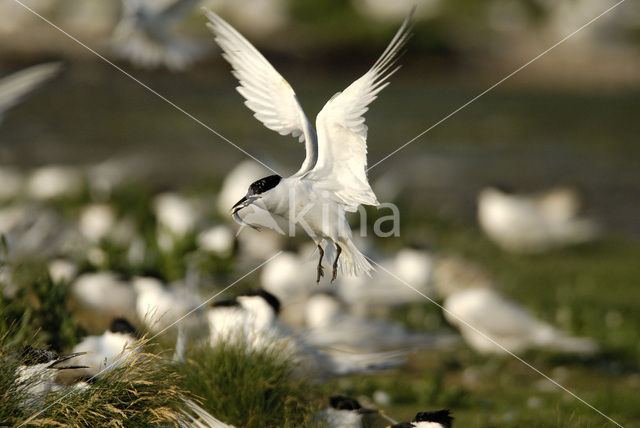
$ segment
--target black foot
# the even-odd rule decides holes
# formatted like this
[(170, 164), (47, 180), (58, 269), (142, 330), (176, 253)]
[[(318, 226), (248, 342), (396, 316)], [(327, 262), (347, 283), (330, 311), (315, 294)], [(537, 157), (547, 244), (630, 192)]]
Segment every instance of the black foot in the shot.
[(333, 269), (331, 282), (333, 283), (335, 280), (337, 276), (337, 272), (338, 260), (342, 251), (341, 247), (337, 244), (335, 244), (337, 249), (336, 259), (335, 260), (333, 264)]
[(318, 245), (318, 248), (320, 253), (320, 257), (317, 268), (317, 281), (315, 282), (319, 283), (320, 282), (320, 278), (324, 276), (324, 269), (322, 265), (322, 260), (324, 255), (324, 251), (320, 245)]

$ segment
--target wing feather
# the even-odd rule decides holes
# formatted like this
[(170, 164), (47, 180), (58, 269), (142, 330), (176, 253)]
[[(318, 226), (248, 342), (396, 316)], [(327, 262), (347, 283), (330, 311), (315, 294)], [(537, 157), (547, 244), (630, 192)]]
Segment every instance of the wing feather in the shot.
[(365, 123), (364, 115), (368, 110), (368, 106), (389, 83), (388, 78), (400, 67), (394, 67), (399, 52), (409, 36), (411, 18), (415, 9), (414, 7), (383, 53), (370, 70), (343, 91), (336, 94), (327, 102), (316, 118), (319, 151), (316, 165), (308, 176), (318, 181), (322, 187), (334, 194), (347, 211), (355, 211), (360, 204), (378, 205), (377, 199), (368, 182), (366, 173), (367, 157), (367, 127)]
[(305, 141), (306, 158), (298, 174), (305, 173), (315, 165), (317, 157), (317, 139), (312, 126), (301, 107), (295, 93), (289, 84), (264, 57), (258, 50), (229, 24), (213, 12), (205, 9), (205, 13), (210, 22), (206, 25), (213, 31), (217, 43), (223, 51), (223, 56), (233, 67), (232, 73), (240, 83), (236, 90), (245, 98), (245, 105), (254, 112), (254, 116), (268, 128), (277, 132), (282, 135), (291, 135), (301, 142)]

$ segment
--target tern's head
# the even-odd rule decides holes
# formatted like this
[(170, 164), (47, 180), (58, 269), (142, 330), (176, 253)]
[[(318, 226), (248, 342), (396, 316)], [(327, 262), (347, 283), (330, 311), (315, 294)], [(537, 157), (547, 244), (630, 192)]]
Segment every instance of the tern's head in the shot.
[(130, 323), (127, 319), (120, 317), (112, 320), (108, 330), (112, 333), (117, 333), (125, 335), (129, 335), (138, 338), (139, 334), (135, 328)]
[(443, 409), (444, 410), (433, 411), (419, 412), (414, 419), (414, 426), (421, 428), (421, 427), (428, 428), (451, 428), (452, 426), (453, 418), (450, 414), (449, 410)]
[(369, 413), (381, 413), (377, 410), (373, 409), (368, 409), (361, 406), (359, 402), (355, 398), (347, 397), (343, 395), (335, 395), (329, 398), (329, 408), (335, 411), (340, 411), (345, 413), (349, 413), (357, 415), (363, 415)]
[(67, 369), (88, 368), (85, 366), (63, 366), (59, 364), (78, 356), (86, 354), (86, 352), (79, 352), (61, 356), (51, 350), (37, 348), (27, 345), (24, 349), (21, 356), (23, 367), (30, 367), (40, 369), (53, 369), (60, 370)]
[(237, 300), (241, 307), (245, 309), (251, 316), (257, 328), (269, 328), (275, 321), (280, 310), (280, 302), (273, 294), (261, 289), (257, 289), (249, 291), (243, 295), (237, 297)]
[(270, 175), (254, 182), (249, 187), (247, 194), (231, 208), (231, 214), (234, 215), (243, 208), (247, 207), (256, 201), (267, 197), (272, 190), (282, 181), (282, 177), (278, 175)]

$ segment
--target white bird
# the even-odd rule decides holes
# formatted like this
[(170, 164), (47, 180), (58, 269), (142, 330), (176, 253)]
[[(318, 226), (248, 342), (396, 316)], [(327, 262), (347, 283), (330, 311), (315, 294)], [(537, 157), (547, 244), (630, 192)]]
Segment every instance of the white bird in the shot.
[(386, 349), (413, 348), (441, 348), (453, 345), (458, 341), (451, 335), (430, 333), (413, 333), (407, 330), (400, 324), (384, 320), (363, 317), (349, 313), (335, 296), (329, 293), (317, 293), (308, 299), (304, 312), (308, 334), (305, 334), (306, 341), (310, 344), (319, 347), (346, 347), (364, 351), (377, 351)]
[(481, 227), (488, 237), (505, 250), (520, 253), (538, 253), (556, 247), (590, 241), (598, 235), (598, 227), (592, 219), (578, 217), (580, 202), (574, 190), (567, 188), (555, 188), (543, 193), (533, 195), (521, 194), (513, 194), (495, 187), (489, 187), (482, 190), (478, 196), (478, 220)]
[(82, 307), (91, 312), (94, 317), (99, 314), (109, 318), (120, 317), (131, 319), (136, 318), (136, 294), (132, 286), (128, 282), (120, 280), (115, 273), (109, 272), (100, 272), (98, 273), (86, 273), (77, 278), (71, 286), (72, 294)]
[(531, 349), (544, 349), (553, 351), (583, 354), (592, 354), (598, 350), (597, 344), (591, 339), (571, 336), (536, 318), (527, 310), (516, 303), (505, 298), (492, 289), (486, 288), (472, 288), (454, 292), (446, 297), (443, 304), (445, 317), (449, 323), (457, 327), (466, 343), (477, 352), (484, 354), (506, 354), (505, 350), (497, 345), (496, 342), (510, 352), (518, 354)]
[(367, 130), (363, 115), (382, 89), (388, 84), (387, 79), (398, 69), (394, 67), (397, 55), (407, 39), (411, 14), (407, 17), (387, 48), (369, 71), (343, 91), (334, 95), (325, 105), (316, 118), (317, 135), (303, 111), (291, 86), (247, 40), (219, 16), (207, 10), (208, 24), (240, 84), (237, 89), (246, 99), (245, 103), (265, 126), (283, 135), (289, 134), (305, 142), (306, 157), (300, 169), (292, 176), (284, 178), (278, 175), (272, 175), (252, 183), (245, 197), (232, 207), (232, 213), (238, 222), (247, 224), (238, 213), (245, 208), (251, 206), (266, 210), (276, 222), (280, 219), (303, 228), (317, 245), (320, 255), (317, 271), (317, 282), (323, 274), (322, 260), (325, 254), (333, 268), (332, 281), (336, 278), (338, 270), (348, 275), (369, 274), (373, 267), (353, 243), (351, 230), (345, 216), (345, 211), (355, 211), (362, 204), (378, 206), (378, 201), (368, 182), (366, 171), (366, 144)]
[(60, 364), (85, 353), (74, 353), (61, 356), (52, 351), (43, 349), (35, 348), (28, 345), (23, 351), (21, 357), (21, 363), (16, 369), (16, 376), (15, 383), (19, 392), (25, 398), (21, 403), (22, 407), (33, 408), (41, 407), (45, 402), (46, 394), (52, 392), (61, 390), (63, 386), (56, 382), (58, 375), (61, 370), (72, 369), (82, 369), (86, 367), (82, 366), (63, 366)]
[(139, 348), (135, 347), (136, 342), (139, 340), (137, 330), (124, 318), (116, 318), (111, 323), (109, 327), (102, 335), (86, 337), (73, 348), (73, 352), (82, 354), (74, 358), (74, 363), (87, 367), (80, 369), (82, 375), (91, 376), (101, 375), (123, 365), (128, 359), (140, 352)]
[(78, 196), (82, 191), (86, 183), (86, 178), (83, 172), (77, 167), (61, 165), (48, 165), (34, 169), (29, 175), (26, 184), (26, 192), (29, 197), (38, 200), (48, 200), (64, 198), (72, 198)]
[(113, 48), (118, 55), (129, 60), (136, 65), (145, 68), (153, 68), (164, 66), (173, 71), (182, 70), (204, 55), (208, 49), (204, 46), (192, 40), (178, 36), (171, 30), (172, 24), (186, 17), (200, 0), (176, 0), (169, 3), (156, 0), (123, 0), (123, 15), (113, 33), (112, 40)]
[(380, 414), (380, 410), (363, 408), (359, 402), (354, 398), (343, 396), (332, 396), (329, 400), (329, 406), (325, 409), (316, 414), (314, 419), (328, 428), (362, 428), (370, 426), (368, 419), (372, 419)]
[(218, 225), (204, 230), (198, 234), (196, 240), (199, 248), (203, 250), (214, 254), (222, 258), (227, 258), (231, 256), (233, 252), (235, 243), (235, 236), (231, 229), (225, 225)]
[[(138, 277), (133, 279), (133, 287), (137, 293), (136, 308), (139, 320), (142, 320), (150, 331), (156, 333), (168, 328), (173, 325), (181, 318), (199, 305), (200, 299), (183, 288), (171, 287), (166, 287), (159, 279), (148, 277)], [(191, 319), (182, 321), (183, 322), (192, 323), (195, 317)]]
[(419, 412), (411, 422), (403, 422), (391, 425), (387, 428), (451, 428), (454, 419), (450, 414), (449, 410), (443, 409), (444, 410), (433, 411)]
[(176, 243), (183, 239), (189, 234), (193, 232), (201, 218), (201, 211), (197, 202), (180, 194), (167, 192), (160, 194), (154, 198), (153, 204), (153, 208), (158, 224), (157, 238), (159, 245), (163, 251), (171, 251)]
[(0, 80), (0, 122), (2, 122), (3, 116), (6, 111), (17, 104), (27, 95), (46, 81), (57, 75), (61, 69), (61, 64), (57, 62), (36, 65), (14, 73)]
[(252, 290), (234, 299), (213, 302), (207, 313), (209, 323), (211, 347), (224, 343), (245, 347), (248, 352), (276, 352), (283, 358), (288, 358), (301, 375), (314, 377), (321, 379), (358, 373), (367, 373), (403, 364), (405, 352), (384, 352), (367, 354), (342, 352), (335, 350), (320, 350), (304, 342), (304, 332), (294, 335), (276, 321), (280, 308), (280, 303), (276, 297), (263, 290)]

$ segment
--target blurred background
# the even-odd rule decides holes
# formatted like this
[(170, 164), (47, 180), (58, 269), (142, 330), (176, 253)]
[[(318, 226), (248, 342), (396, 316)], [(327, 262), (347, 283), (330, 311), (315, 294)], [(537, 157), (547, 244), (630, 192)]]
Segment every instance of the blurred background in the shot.
[[(311, 120), (330, 97), (367, 71), (385, 47), (414, 3), (417, 7), (413, 34), (399, 63), (403, 66), (367, 112), (369, 177), (380, 201), (396, 202), (401, 212), (401, 237), (370, 240), (389, 254), (414, 243), (444, 253), (466, 258), (486, 270), (501, 291), (543, 319), (573, 333), (591, 337), (603, 346), (598, 358), (577, 359), (539, 353), (527, 356), (535, 365), (623, 424), (639, 420), (640, 306), (640, 144), (640, 2), (626, 1), (379, 165), (379, 160), (616, 3), (602, 0), (425, 0), (388, 2), (383, 0), (202, 0), (199, 5), (211, 8), (246, 36), (291, 84)], [(36, 64), (60, 60), (62, 72), (3, 115), (0, 132), (0, 177), (21, 177), (27, 184), (2, 199), (2, 209), (25, 198), (55, 200), (52, 206), (63, 218), (76, 218), (86, 203), (115, 203), (117, 215), (152, 221), (151, 202), (159, 192), (179, 192), (198, 199), (212, 213), (224, 177), (247, 156), (12, 0), (0, 2), (0, 78)], [(304, 156), (304, 146), (264, 128), (252, 115), (235, 89), (236, 84), (197, 6), (171, 25), (174, 32), (203, 48), (193, 61), (176, 64), (134, 60), (118, 51), (116, 29), (125, 11), (120, 2), (109, 0), (23, 0), (26, 5), (284, 176), (296, 171)], [(415, 357), (403, 372), (371, 378), (340, 380), (335, 388), (371, 397), (378, 389), (390, 393), (389, 411), (408, 418), (423, 408), (450, 407), (463, 426), (602, 426), (605, 420), (565, 394), (540, 383), (542, 379), (515, 360), (474, 355), (469, 349), (452, 354)], [(478, 225), (478, 194), (489, 184), (501, 184), (525, 195), (560, 187), (575, 189), (584, 213), (598, 224), (598, 240), (577, 246), (529, 255), (510, 251)], [(172, 282), (185, 277), (188, 266), (160, 257), (132, 268), (102, 245), (103, 255), (80, 264), (80, 271), (118, 270), (129, 275), (152, 273)], [(410, 327), (445, 326), (441, 314), (427, 302), (384, 314)], [(68, 180), (90, 180), (71, 193), (40, 197), (37, 188), (60, 179), (55, 174), (36, 179), (47, 165), (79, 173)], [(235, 279), (226, 263), (215, 261), (213, 277)], [(168, 253), (181, 257), (195, 245), (195, 238), (186, 247), (175, 244)], [(13, 232), (6, 217), (1, 234)], [(71, 346), (75, 338), (58, 344)]]

